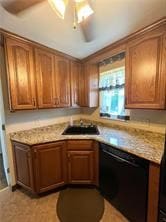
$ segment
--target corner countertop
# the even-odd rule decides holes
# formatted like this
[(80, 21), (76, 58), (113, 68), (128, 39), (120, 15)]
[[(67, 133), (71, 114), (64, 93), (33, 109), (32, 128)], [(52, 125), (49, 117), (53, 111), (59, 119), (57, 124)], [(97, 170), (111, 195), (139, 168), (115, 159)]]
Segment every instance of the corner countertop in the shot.
[(63, 131), (68, 125), (68, 123), (64, 123), (62, 124), (57, 124), (36, 128), (29, 130), (21, 131), (9, 134), (11, 140), (32, 146), (38, 144), (63, 140), (74, 139), (92, 139), (112, 146), (118, 149), (131, 153), (155, 163), (160, 165), (164, 149), (164, 140), (165, 136), (162, 134), (156, 133), (140, 130), (129, 128), (109, 127), (100, 123), (97, 123), (98, 128), (101, 135), (62, 135)]

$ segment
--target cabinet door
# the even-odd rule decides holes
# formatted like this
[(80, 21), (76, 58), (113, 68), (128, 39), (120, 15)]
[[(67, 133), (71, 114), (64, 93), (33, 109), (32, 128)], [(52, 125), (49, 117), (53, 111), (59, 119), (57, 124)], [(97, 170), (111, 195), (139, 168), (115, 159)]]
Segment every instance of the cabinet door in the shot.
[(94, 163), (95, 165), (94, 156), (94, 151), (68, 151), (68, 179), (70, 184), (93, 184), (94, 182)]
[(88, 68), (87, 66), (87, 71), (86, 76), (87, 74), (87, 80), (89, 84), (89, 96), (88, 94), (89, 100), (89, 107), (98, 107), (99, 103), (99, 65), (97, 64), (89, 64)]
[(165, 107), (165, 77), (164, 58), (166, 54), (166, 50), (163, 34), (156, 34), (154, 35), (149, 35), (142, 38), (129, 43), (127, 50), (126, 59), (126, 108), (141, 108), (162, 109)]
[(46, 144), (42, 145), (34, 146), (34, 151), (35, 169), (35, 173), (36, 189), (37, 193), (39, 193), (44, 192), (63, 185), (66, 183), (66, 147), (64, 142), (58, 142), (56, 143)]
[(16, 180), (17, 184), (19, 184), (24, 187), (28, 189), (29, 190), (34, 191), (34, 190), (33, 171), (31, 151), (30, 152), (30, 147), (26, 145), (20, 144), (15, 142), (14, 141), (13, 146), (14, 161)]
[(88, 107), (88, 96), (89, 92), (88, 87), (88, 81), (86, 81), (86, 77), (85, 72), (86, 74), (86, 69), (85, 65), (82, 65), (82, 71), (79, 76), (79, 91), (78, 102), (79, 106), (86, 107)]
[(6, 47), (6, 57), (8, 68), (8, 78), (9, 84), (11, 109), (13, 110), (32, 109), (36, 108), (35, 82), (34, 75), (34, 74), (33, 51), (31, 46), (27, 43), (21, 41), (8, 38), (7, 37), (5, 41)]
[(38, 104), (39, 108), (50, 108), (54, 106), (54, 94), (53, 96), (54, 90), (54, 55), (51, 53), (47, 51), (39, 49), (35, 49), (35, 63), (37, 79), (37, 90)]
[(81, 73), (82, 67), (80, 63), (76, 62), (71, 62), (71, 101), (72, 107), (78, 107), (79, 105), (79, 80)]
[(99, 75), (99, 69), (98, 64), (91, 64), (85, 63), (83, 66), (82, 73), (80, 74), (79, 83), (79, 104), (80, 106), (91, 107), (98, 107), (99, 93), (99, 89), (98, 91), (99, 85), (98, 87)]
[(56, 97), (55, 98), (55, 102), (57, 107), (69, 107), (70, 105), (70, 64), (69, 60), (63, 57), (59, 56), (55, 56), (55, 84), (56, 88), (55, 89), (55, 93)]

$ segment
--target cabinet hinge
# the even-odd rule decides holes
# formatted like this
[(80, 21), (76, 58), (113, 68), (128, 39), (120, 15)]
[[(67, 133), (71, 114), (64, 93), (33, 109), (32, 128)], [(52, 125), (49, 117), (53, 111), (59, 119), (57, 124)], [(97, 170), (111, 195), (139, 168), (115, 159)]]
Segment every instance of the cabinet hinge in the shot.
[(5, 131), (6, 129), (5, 124), (2, 124), (2, 130)]
[(7, 168), (7, 172), (9, 175), (10, 171), (10, 168)]

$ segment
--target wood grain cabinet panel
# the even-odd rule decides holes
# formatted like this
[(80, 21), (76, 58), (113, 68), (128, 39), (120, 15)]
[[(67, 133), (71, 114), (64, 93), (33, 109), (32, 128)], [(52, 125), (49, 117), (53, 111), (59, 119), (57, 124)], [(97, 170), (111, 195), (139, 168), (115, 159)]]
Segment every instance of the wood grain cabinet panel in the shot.
[[(158, 220), (158, 211), (159, 197), (160, 179), (160, 165), (156, 164), (151, 162), (149, 168), (149, 179), (148, 196), (148, 205), (147, 222), (157, 222)], [(164, 220), (162, 221), (164, 222)]]
[(67, 143), (67, 149), (70, 150), (78, 150), (76, 151), (81, 150), (93, 150), (94, 141), (92, 140), (69, 140)]
[(99, 89), (98, 91), (99, 85), (99, 69), (98, 64), (94, 63), (95, 64), (84, 63), (86, 64), (83, 64), (82, 72), (79, 78), (79, 105), (85, 107), (98, 107), (99, 95)]
[(64, 141), (31, 146), (22, 144), (17, 142), (12, 142), (13, 147), (14, 161), (16, 179), (16, 183), (36, 193), (41, 193), (63, 186), (67, 184), (85, 184), (98, 185), (98, 165), (99, 167), (98, 158), (98, 143), (94, 141), (90, 140), (71, 140), (67, 141)]
[(94, 182), (94, 151), (68, 151), (68, 182), (71, 184), (93, 184)]
[(95, 64), (90, 64), (88, 68), (90, 70), (85, 74), (87, 75), (89, 90), (88, 88), (87, 94), (89, 98), (89, 107), (98, 107), (99, 105), (99, 67), (98, 63), (93, 63)]
[(79, 106), (84, 107), (88, 106), (88, 97), (86, 93), (87, 93), (86, 84), (86, 78), (85, 73), (84, 69), (85, 71), (84, 65), (82, 65), (82, 71), (79, 76), (79, 84), (78, 82), (79, 86), (78, 97), (78, 102)]
[(29, 190), (34, 191), (33, 171), (32, 161), (32, 157), (31, 153), (30, 148), (29, 146), (14, 142), (13, 145), (13, 149), (15, 168), (15, 172), (17, 183)]
[(74, 62), (71, 62), (71, 103), (72, 107), (78, 107), (79, 105), (79, 80), (80, 76), (82, 73), (82, 67), (81, 63), (76, 62), (72, 61)]
[(98, 152), (99, 146), (98, 148), (98, 143), (92, 140), (69, 140), (68, 142), (67, 140), (68, 160), (68, 183), (71, 184), (89, 184), (98, 185), (98, 171), (99, 161)]
[(58, 107), (69, 107), (70, 105), (70, 61), (67, 59), (63, 57), (59, 56), (55, 56), (55, 82), (56, 86), (55, 93), (56, 96), (55, 101), (56, 99), (55, 105)]
[(34, 73), (33, 51), (31, 44), (25, 43), (19, 40), (17, 40), (10, 38), (6, 38), (5, 40), (6, 56), (6, 60), (8, 71), (8, 83), (10, 95), (11, 109), (12, 110), (34, 109), (36, 108), (35, 82)]
[(58, 143), (53, 143), (35, 146), (33, 147), (34, 151), (35, 171), (35, 179), (36, 189), (37, 193), (45, 192), (45, 191), (64, 185), (66, 182), (66, 147), (64, 142), (56, 142)]
[(164, 36), (161, 34), (155, 34), (153, 35), (149, 35), (142, 38), (134, 41), (128, 44), (126, 56), (126, 108), (137, 108), (160, 109), (165, 109), (165, 83), (166, 79), (165, 77), (164, 58), (166, 54), (165, 52), (166, 50)]
[(35, 48), (35, 73), (37, 77), (37, 89), (38, 107), (41, 108), (49, 108), (54, 107), (54, 89), (55, 85), (54, 80), (54, 54), (49, 52), (45, 50)]

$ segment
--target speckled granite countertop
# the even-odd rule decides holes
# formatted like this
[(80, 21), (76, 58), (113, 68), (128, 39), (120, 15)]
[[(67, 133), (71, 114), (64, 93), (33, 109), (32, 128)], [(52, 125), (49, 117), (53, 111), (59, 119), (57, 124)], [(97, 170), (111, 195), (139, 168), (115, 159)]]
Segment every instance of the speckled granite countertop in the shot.
[(30, 145), (32, 145), (55, 141), (71, 139), (93, 139), (103, 143), (111, 145), (116, 148), (123, 150), (141, 157), (158, 164), (160, 164), (164, 149), (164, 135), (162, 134), (154, 133), (146, 131), (131, 129), (123, 129), (116, 127), (115, 128), (109, 127), (99, 123), (97, 124), (99, 129), (100, 135), (62, 135), (63, 131), (67, 127), (68, 123), (61, 124), (56, 124), (48, 126), (33, 129), (29, 130), (21, 131), (10, 134), (11, 140)]

